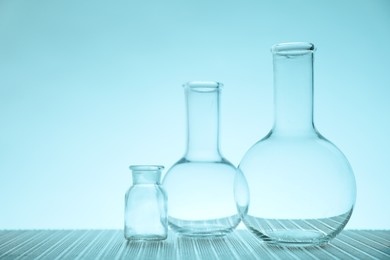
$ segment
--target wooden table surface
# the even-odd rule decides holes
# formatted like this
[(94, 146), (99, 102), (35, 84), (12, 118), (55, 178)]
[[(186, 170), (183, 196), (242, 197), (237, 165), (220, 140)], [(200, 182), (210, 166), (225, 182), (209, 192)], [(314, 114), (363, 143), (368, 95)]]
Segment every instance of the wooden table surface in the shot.
[(0, 259), (390, 259), (390, 230), (345, 230), (329, 244), (321, 247), (293, 248), (285, 248), (265, 245), (246, 230), (237, 230), (223, 238), (210, 238), (194, 239), (182, 237), (170, 232), (167, 240), (160, 242), (128, 242), (124, 239), (122, 230), (0, 230)]

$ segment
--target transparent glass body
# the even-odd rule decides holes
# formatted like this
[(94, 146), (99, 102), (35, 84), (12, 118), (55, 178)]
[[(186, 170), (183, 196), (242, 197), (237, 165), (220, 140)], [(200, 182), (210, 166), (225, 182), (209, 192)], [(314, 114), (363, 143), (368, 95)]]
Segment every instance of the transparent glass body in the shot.
[(245, 212), (248, 204), (248, 193), (246, 181), (241, 173), (228, 161), (221, 155), (219, 147), (219, 107), (221, 84), (216, 82), (190, 82), (184, 85), (187, 110), (187, 147), (184, 157), (172, 166), (164, 177), (163, 185), (169, 196), (169, 214), (168, 221), (170, 228), (182, 235), (199, 237), (206, 236), (222, 236), (232, 231), (240, 223), (240, 216), (237, 212)]
[(313, 123), (313, 61), (314, 45), (307, 43), (287, 43), (275, 45), (272, 49), (274, 68), (274, 89), (275, 119), (273, 128), (267, 136), (252, 146), (243, 158), (239, 166), (248, 181), (250, 194), (250, 205), (243, 221), (247, 228), (264, 241), (271, 244), (291, 246), (301, 246), (320, 245), (326, 243), (340, 232), (346, 225), (352, 213), (355, 201), (356, 189), (354, 176), (350, 165), (343, 153), (316, 130)]
[(126, 193), (125, 198), (124, 233), (126, 239), (131, 240), (163, 240), (167, 238), (167, 196), (160, 184), (161, 171), (164, 167), (163, 166), (141, 165), (129, 166), (132, 171), (133, 184)]

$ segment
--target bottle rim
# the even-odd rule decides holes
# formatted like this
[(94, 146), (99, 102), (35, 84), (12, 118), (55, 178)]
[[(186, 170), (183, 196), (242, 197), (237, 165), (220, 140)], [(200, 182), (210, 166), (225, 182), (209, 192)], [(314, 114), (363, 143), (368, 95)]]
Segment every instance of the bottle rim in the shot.
[(190, 81), (188, 82), (187, 82), (182, 85), (185, 89), (189, 89), (201, 92), (210, 92), (218, 90), (222, 88), (223, 86), (223, 84), (219, 82), (215, 81)]
[(160, 165), (133, 165), (129, 166), (130, 170), (135, 171), (160, 171), (164, 169), (164, 166)]
[(307, 42), (288, 42), (284, 43), (280, 43), (276, 44), (271, 47), (271, 51), (273, 54), (280, 55), (302, 55), (315, 52), (316, 48), (314, 44)]

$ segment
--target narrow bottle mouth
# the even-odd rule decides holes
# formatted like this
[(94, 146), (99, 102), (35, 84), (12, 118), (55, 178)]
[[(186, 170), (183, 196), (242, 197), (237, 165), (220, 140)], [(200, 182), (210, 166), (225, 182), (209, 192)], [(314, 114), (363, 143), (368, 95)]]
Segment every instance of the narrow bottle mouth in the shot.
[(316, 48), (315, 48), (314, 44), (306, 42), (290, 42), (286, 43), (282, 43), (276, 44), (271, 47), (271, 52), (276, 55), (289, 55), (287, 56), (294, 55), (304, 55), (306, 54), (315, 52)]
[(128, 168), (130, 168), (130, 170), (135, 171), (159, 171), (164, 169), (164, 166), (158, 165), (132, 165)]
[(223, 86), (223, 84), (215, 81), (191, 81), (184, 84), (183, 85), (184, 88), (193, 90), (199, 92), (211, 92), (216, 91), (222, 88)]

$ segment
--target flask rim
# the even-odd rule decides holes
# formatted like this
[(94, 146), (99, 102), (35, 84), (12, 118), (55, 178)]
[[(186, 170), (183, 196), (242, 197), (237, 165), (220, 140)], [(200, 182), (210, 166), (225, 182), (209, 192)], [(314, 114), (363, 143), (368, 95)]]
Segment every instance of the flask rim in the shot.
[(215, 81), (188, 81), (182, 85), (184, 89), (189, 89), (200, 92), (212, 92), (221, 89), (223, 86), (223, 84), (219, 82)]
[(133, 165), (129, 166), (129, 169), (133, 171), (160, 171), (164, 169), (164, 166), (160, 165)]
[(287, 43), (282, 43), (274, 44), (271, 48), (271, 52), (276, 55), (288, 56), (293, 55), (302, 55), (312, 53), (316, 51), (316, 48), (314, 44), (307, 42), (285, 42)]

